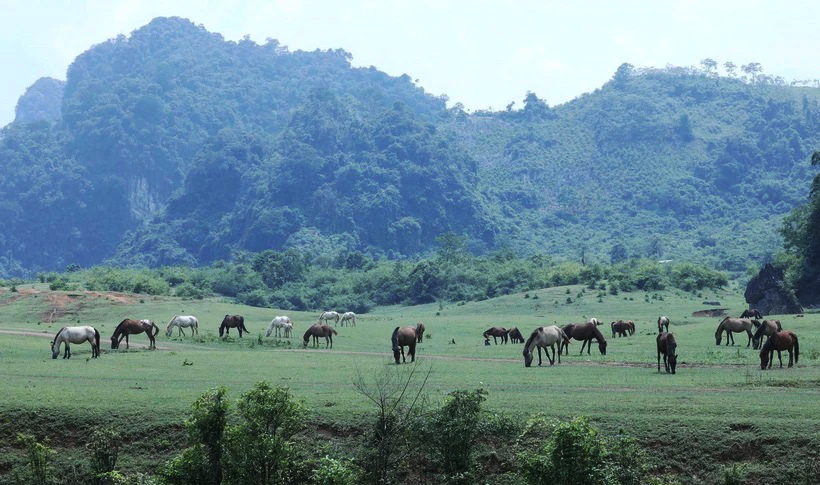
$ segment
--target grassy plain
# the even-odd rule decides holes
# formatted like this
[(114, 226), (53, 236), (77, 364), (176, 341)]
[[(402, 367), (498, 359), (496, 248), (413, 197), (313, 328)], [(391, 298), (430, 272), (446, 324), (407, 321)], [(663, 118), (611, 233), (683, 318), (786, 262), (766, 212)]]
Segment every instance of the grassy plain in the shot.
[[(209, 387), (226, 385), (236, 397), (261, 379), (287, 387), (304, 402), (314, 422), (354, 428), (366, 422), (372, 407), (351, 385), (357, 375), (374, 376), (393, 364), (389, 338), (394, 327), (424, 321), (428, 335), (416, 351), (424, 369), (431, 368), (426, 391), (435, 403), (452, 390), (483, 388), (489, 392), (485, 408), (524, 420), (535, 412), (562, 419), (584, 414), (609, 434), (623, 431), (634, 436), (657, 458), (657, 471), (677, 474), (684, 484), (718, 482), (720, 467), (743, 462), (749, 483), (775, 483), (766, 478), (771, 461), (787, 453), (795, 460), (788, 472), (797, 483), (811, 483), (818, 466), (816, 451), (820, 442), (820, 336), (816, 330), (820, 314), (776, 317), (800, 336), (800, 359), (797, 367), (760, 371), (758, 352), (746, 347), (747, 337), (736, 333), (734, 346), (716, 346), (714, 334), (719, 318), (693, 317), (692, 312), (709, 308), (703, 301), (716, 301), (736, 317), (746, 307), (738, 290), (705, 291), (700, 296), (678, 291), (605, 294), (579, 286), (552, 288), (472, 303), (379, 308), (359, 318), (356, 327), (338, 327), (332, 350), (303, 348), (300, 335), (318, 317), (318, 312), (303, 313), (241, 306), (219, 299), (193, 300), (135, 295), (50, 292), (39, 285), (21, 285), (16, 293), (0, 291), (0, 386), (1, 445), (10, 446), (12, 433), (30, 428), (68, 448), (82, 446), (82, 420), (75, 412), (121, 425), (133, 447), (150, 447), (137, 462), (144, 465), (168, 456), (179, 444), (180, 426), (194, 399)], [(526, 337), (536, 326), (584, 321), (593, 316), (607, 323), (601, 328), (609, 343), (607, 355), (600, 355), (595, 344), (592, 353), (579, 355), (580, 344), (574, 341), (560, 365), (524, 368), (521, 344), (485, 346), (481, 333), (490, 326), (518, 326)], [(49, 340), (62, 325), (79, 323), (97, 326), (103, 337), (103, 356), (92, 361), (89, 346), (73, 346), (73, 359), (51, 360)], [(133, 337), (130, 351), (111, 351), (109, 338), (116, 323), (125, 318), (151, 318), (160, 328), (157, 351), (147, 351), (145, 335)], [(678, 374), (658, 373), (655, 346), (657, 316), (668, 315), (679, 344)], [(200, 339), (165, 337), (165, 326), (174, 314), (194, 314), (200, 319)], [(244, 314), (251, 336), (219, 340), (217, 328), (224, 314)], [(286, 312), (296, 324), (292, 340), (263, 337), (269, 320)], [(608, 322), (622, 318), (636, 321), (636, 335), (612, 339)], [(78, 426), (63, 439), (53, 426)]]

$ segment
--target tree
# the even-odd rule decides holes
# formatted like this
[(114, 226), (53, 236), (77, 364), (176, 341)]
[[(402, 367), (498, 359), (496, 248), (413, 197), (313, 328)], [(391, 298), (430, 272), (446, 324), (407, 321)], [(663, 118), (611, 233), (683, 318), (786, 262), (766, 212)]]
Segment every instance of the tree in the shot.
[(634, 71), (634, 66), (629, 63), (622, 63), (617, 69), (611, 81), (613, 85), (616, 89), (624, 89), (627, 85), (629, 78), (633, 75)]
[(435, 239), (439, 246), (436, 250), (438, 256), (443, 262), (450, 263), (456, 263), (463, 259), (466, 254), (467, 235), (462, 235), (460, 236), (451, 231), (441, 234)]
[(763, 72), (763, 69), (760, 63), (755, 62), (740, 66), (741, 70), (745, 73), (749, 75), (750, 83), (755, 84), (757, 80), (759, 74)]
[(622, 243), (616, 243), (611, 249), (609, 253), (611, 263), (614, 264), (621, 262), (628, 259), (628, 254), (626, 249)]
[(732, 62), (731, 61), (727, 61), (723, 65), (727, 73), (730, 77), (735, 77), (736, 75), (736, 70), (737, 66)]
[(717, 76), (717, 71), (716, 71), (718, 63), (714, 60), (710, 58), (706, 58), (700, 61), (701, 65), (707, 73), (708, 76)]
[(427, 425), (425, 441), (430, 448), (435, 459), (448, 478), (459, 476), (456, 482), (474, 482), (467, 478), (473, 463), (473, 453), (477, 445), (476, 441), (479, 436), (481, 419), (481, 403), (486, 400), (487, 393), (483, 388), (472, 391), (459, 390), (449, 393), (442, 407), (434, 412)]

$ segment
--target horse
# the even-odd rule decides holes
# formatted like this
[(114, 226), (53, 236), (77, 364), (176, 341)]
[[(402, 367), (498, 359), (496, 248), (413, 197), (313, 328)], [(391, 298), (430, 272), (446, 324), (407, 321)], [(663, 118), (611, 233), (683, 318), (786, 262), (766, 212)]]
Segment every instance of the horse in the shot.
[(587, 323), (593, 323), (598, 326), (603, 325), (603, 322), (594, 317), (593, 317), (589, 319)]
[[(539, 366), (542, 365), (541, 351), (542, 347), (551, 365), (554, 365), (555, 359), (555, 343), (559, 343), (558, 361), (560, 364), (560, 342), (567, 342), (568, 344), (569, 339), (562, 329), (554, 325), (552, 326), (536, 328), (531, 334), (524, 346), (523, 354), (525, 367), (530, 367), (533, 359), (533, 347), (537, 347), (539, 358)], [(552, 349), (552, 356), (550, 358), (549, 349)]]
[(658, 330), (659, 334), (663, 332), (665, 327), (665, 331), (668, 332), (669, 325), (670, 323), (670, 319), (666, 316), (660, 316), (658, 319)]
[(775, 333), (782, 330), (781, 322), (778, 320), (762, 320), (758, 326), (757, 329), (752, 338), (753, 346), (754, 350), (760, 349), (762, 344), (761, 340), (763, 335), (770, 337)]
[[(577, 324), (571, 324), (566, 325), (562, 327), (562, 331), (568, 336), (568, 339), (572, 339), (572, 331)], [(568, 349), (569, 341), (560, 341), (559, 344), (559, 354), (563, 350), (565, 353), (565, 355), (568, 355)]]
[(499, 337), (502, 339), (502, 344), (506, 344), (508, 340), (508, 335), (510, 331), (502, 327), (491, 327), (482, 334), (485, 340), (489, 341), (489, 337), (492, 336), (495, 344), (497, 345), (497, 341), (496, 338)]
[(224, 334), (229, 335), (229, 328), (237, 328), (241, 339), (243, 331), (249, 333), (247, 329), (244, 324), (244, 317), (240, 315), (225, 315), (221, 324), (219, 328), (219, 334), (221, 338)]
[[(292, 323), (291, 319), (287, 316), (276, 316), (270, 323), (267, 329), (265, 337), (270, 337), (275, 328), (276, 337), (280, 337), (284, 329), (285, 337), (290, 337), (289, 329), (292, 329)], [(287, 328), (288, 323), (290, 327)]]
[(356, 314), (353, 312), (345, 312), (345, 313), (341, 315), (340, 320), (341, 326), (345, 326), (346, 321), (348, 325), (356, 326)]
[(56, 359), (59, 353), (60, 345), (65, 342), (64, 359), (71, 358), (70, 343), (79, 344), (86, 342), (90, 342), (92, 349), (92, 358), (98, 358), (100, 350), (100, 333), (94, 328), (90, 326), (67, 326), (60, 329), (51, 343), (52, 359)]
[(111, 349), (118, 349), (123, 337), (126, 341), (126, 349), (129, 349), (129, 335), (138, 334), (145, 332), (149, 339), (149, 349), (156, 349), (155, 337), (159, 333), (159, 329), (152, 321), (145, 319), (139, 320), (125, 319), (118, 324), (111, 338)]
[(335, 327), (339, 322), (340, 318), (340, 314), (334, 311), (326, 311), (320, 314), (319, 318), (316, 323), (319, 324), (323, 323), (327, 324), (328, 320), (333, 320)]
[(616, 334), (623, 337), (626, 337), (634, 334), (635, 330), (635, 324), (631, 321), (627, 321), (619, 320), (619, 321), (611, 323), (612, 337), (615, 338)]
[(673, 334), (666, 332), (662, 332), (656, 338), (658, 362), (658, 372), (660, 372), (660, 365), (661, 353), (663, 357), (666, 373), (670, 373), (675, 374), (677, 356), (676, 349), (676, 340)]
[(773, 351), (777, 351), (781, 369), (783, 367), (781, 353), (784, 350), (788, 351), (789, 355), (788, 367), (790, 368), (798, 362), (799, 354), (799, 343), (796, 334), (790, 331), (781, 331), (773, 334), (764, 344), (760, 352), (761, 366), (761, 370), (765, 370), (767, 367), (770, 368), (773, 360)]
[(730, 340), (732, 345), (734, 345), (733, 332), (746, 332), (748, 336), (748, 342), (747, 347), (751, 346), (752, 337), (752, 333), (751, 329), (753, 325), (752, 321), (749, 319), (744, 319), (729, 317), (725, 317), (720, 323), (715, 333), (716, 345), (720, 345), (722, 338), (722, 334), (725, 330), (727, 334), (727, 345), (728, 347)]
[(310, 338), (313, 337), (313, 346), (314, 348), (319, 346), (319, 337), (325, 338), (326, 342), (326, 348), (332, 348), (333, 343), (332, 338), (333, 335), (338, 335), (337, 331), (326, 324), (315, 323), (308, 328), (303, 337), (303, 347), (307, 347)]
[(403, 347), (408, 346), (408, 353), (411, 357), (411, 363), (415, 361), (415, 353), (416, 343), (422, 342), (424, 330), (424, 325), (419, 322), (415, 327), (411, 326), (397, 327), (394, 330), (391, 337), (391, 341), (393, 353), (396, 364), (400, 364), (400, 356), (402, 362), (406, 363), (406, 359)]
[(586, 323), (584, 324), (575, 324), (571, 331), (572, 332), (571, 337), (579, 341), (583, 341), (580, 354), (582, 354), (585, 345), (588, 351), (588, 356), (590, 353), (592, 339), (598, 340), (599, 350), (602, 355), (606, 355), (606, 351), (607, 343), (603, 335), (597, 327), (597, 326), (591, 323)]
[(524, 339), (520, 331), (517, 327), (514, 327), (509, 330), (509, 338), (511, 343), (524, 343)]
[(759, 310), (755, 309), (747, 309), (742, 312), (742, 313), (739, 318), (749, 318), (762, 319), (762, 315)]
[(178, 335), (186, 336), (183, 330), (183, 327), (189, 327), (192, 331), (192, 337), (194, 334), (198, 335), (198, 321), (196, 317), (192, 316), (174, 316), (169, 323), (166, 329), (166, 336), (171, 338), (173, 327), (177, 326), (178, 331)]

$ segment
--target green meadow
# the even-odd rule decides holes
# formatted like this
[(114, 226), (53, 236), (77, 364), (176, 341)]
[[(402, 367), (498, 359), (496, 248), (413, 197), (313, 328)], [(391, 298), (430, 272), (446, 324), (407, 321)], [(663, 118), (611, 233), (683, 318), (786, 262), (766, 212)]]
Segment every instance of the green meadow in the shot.
[[(170, 457), (181, 444), (181, 426), (195, 398), (208, 388), (226, 385), (234, 398), (262, 379), (287, 388), (307, 406), (312, 424), (346, 431), (347, 439), (368, 423), (372, 405), (352, 386), (358, 375), (367, 380), (397, 367), (392, 358), (389, 335), (396, 326), (424, 322), (427, 336), (417, 348), (417, 362), (428, 379), (424, 390), (433, 404), (453, 390), (483, 388), (489, 392), (484, 409), (522, 424), (536, 413), (557, 420), (584, 414), (606, 433), (629, 433), (657, 458), (656, 472), (673, 474), (685, 483), (714, 483), (722, 467), (743, 463), (755, 483), (766, 483), (767, 463), (786, 452), (794, 459), (789, 475), (801, 479), (803, 470), (817, 470), (816, 450), (820, 441), (820, 338), (815, 330), (820, 314), (772, 316), (800, 337), (800, 359), (794, 369), (781, 368), (761, 372), (758, 353), (747, 346), (746, 334), (735, 334), (735, 346), (716, 346), (714, 332), (721, 318), (692, 316), (693, 312), (714, 307), (703, 302), (717, 300), (729, 315), (738, 316), (746, 306), (738, 290), (705, 291), (697, 295), (676, 290), (653, 293), (633, 292), (611, 295), (579, 286), (559, 287), (510, 295), (480, 302), (384, 307), (358, 317), (356, 327), (337, 327), (332, 349), (302, 347), (302, 333), (320, 314), (240, 306), (221, 299), (183, 300), (178, 298), (79, 292), (50, 292), (42, 285), (21, 285), (16, 293), (4, 288), (0, 294), (0, 360), (2, 446), (11, 447), (15, 431), (31, 432), (69, 451), (82, 447), (83, 427), (109, 423), (121, 428), (132, 447), (143, 447), (123, 463), (147, 469)], [(526, 337), (537, 326), (587, 321), (592, 316), (606, 323), (600, 328), (608, 342), (607, 355), (601, 355), (596, 344), (579, 356), (580, 342), (573, 341), (559, 364), (523, 367), (522, 344), (485, 345), (481, 333), (491, 326), (518, 327)], [(95, 326), (101, 333), (102, 357), (92, 360), (89, 344), (72, 346), (73, 358), (52, 360), (49, 342), (60, 326), (80, 324)], [(158, 325), (157, 350), (148, 351), (146, 335), (132, 336), (130, 350), (110, 351), (110, 337), (116, 324), (124, 318), (149, 318)], [(655, 342), (658, 315), (669, 315), (678, 343), (678, 374), (658, 373)], [(195, 314), (200, 320), (200, 337), (165, 337), (166, 324), (176, 314)], [(218, 339), (218, 326), (225, 314), (243, 314), (250, 334), (240, 339), (233, 329), (228, 339)], [(295, 323), (292, 339), (265, 338), (268, 321), (286, 312)], [(634, 320), (637, 328), (634, 336), (612, 338), (608, 322), (620, 319)]]

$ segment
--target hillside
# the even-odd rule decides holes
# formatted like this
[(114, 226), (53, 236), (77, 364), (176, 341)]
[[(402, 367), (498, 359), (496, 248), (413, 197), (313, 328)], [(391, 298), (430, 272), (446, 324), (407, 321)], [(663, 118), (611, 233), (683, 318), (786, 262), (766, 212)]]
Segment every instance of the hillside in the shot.
[(614, 261), (634, 256), (704, 262), (730, 271), (743, 271), (749, 262), (768, 258), (781, 244), (777, 230), (783, 215), (803, 201), (812, 174), (806, 157), (820, 142), (820, 91), (759, 78), (753, 82), (714, 77), (694, 69), (636, 69), (624, 64), (602, 88), (556, 108), (529, 92), (521, 110), (467, 113), (416, 86), (408, 75), (393, 78), (374, 68), (352, 68), (350, 54), (342, 50), (292, 52), (272, 39), (261, 46), (248, 39), (233, 43), (182, 18), (159, 18), (130, 34), (96, 45), (78, 57), (68, 70), (58, 121), (44, 115), (15, 121), (0, 133), (0, 219), (6, 223), (0, 238), (0, 277), (75, 265), (88, 266), (105, 261), (136, 265), (203, 264), (230, 257), (234, 251), (297, 248), (320, 254), (359, 250), (376, 257), (400, 258), (429, 253), (442, 233), (466, 234), (473, 253), (506, 247), (522, 254), (545, 252), (563, 260)]

